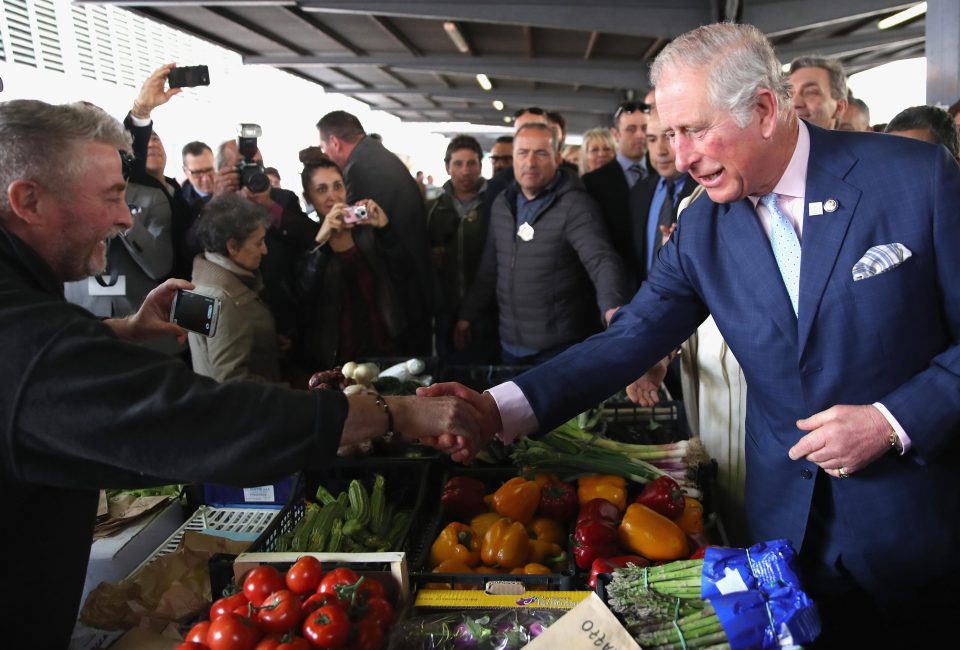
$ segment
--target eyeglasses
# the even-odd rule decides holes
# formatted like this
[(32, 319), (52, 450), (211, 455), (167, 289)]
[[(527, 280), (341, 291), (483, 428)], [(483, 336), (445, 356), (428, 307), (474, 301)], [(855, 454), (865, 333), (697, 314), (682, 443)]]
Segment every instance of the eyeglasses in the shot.
[(540, 116), (546, 116), (547, 112), (543, 109), (535, 106), (525, 108), (515, 111), (514, 116), (515, 119), (527, 113)]
[(185, 172), (190, 176), (198, 177), (206, 175), (212, 175), (216, 171), (212, 168), (209, 168), (194, 170), (184, 167)]
[(643, 102), (625, 102), (619, 106), (614, 114), (613, 120), (615, 125), (621, 115), (625, 113), (630, 114), (630, 113), (639, 112), (649, 114), (651, 109), (650, 105)]

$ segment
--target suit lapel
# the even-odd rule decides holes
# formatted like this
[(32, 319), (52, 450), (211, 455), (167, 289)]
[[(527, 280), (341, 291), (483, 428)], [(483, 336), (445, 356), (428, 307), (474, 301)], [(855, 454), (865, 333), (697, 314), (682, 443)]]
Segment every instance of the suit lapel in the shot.
[[(810, 126), (811, 145), (806, 184), (801, 259), (798, 332), (801, 356), (808, 339), (828, 281), (834, 271), (838, 255), (861, 195), (860, 190), (846, 183), (843, 178), (857, 160), (843, 150), (832, 150), (824, 140), (822, 131)], [(831, 199), (836, 202), (836, 210), (814, 216), (809, 215), (807, 208), (811, 202), (821, 202), (825, 204)]]
[(749, 200), (745, 199), (732, 204), (718, 206), (719, 211), (718, 226), (723, 241), (730, 251), (732, 263), (740, 267), (743, 272), (739, 275), (750, 283), (751, 290), (760, 300), (763, 313), (770, 315), (787, 340), (795, 343), (797, 339), (797, 323), (788, 294), (767, 237)]

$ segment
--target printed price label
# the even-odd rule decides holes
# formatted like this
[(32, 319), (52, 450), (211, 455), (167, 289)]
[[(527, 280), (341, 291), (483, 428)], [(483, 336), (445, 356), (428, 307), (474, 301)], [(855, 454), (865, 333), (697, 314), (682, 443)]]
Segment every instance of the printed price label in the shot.
[(244, 501), (248, 503), (270, 503), (275, 501), (275, 493), (273, 485), (266, 485), (266, 486), (243, 488)]
[(581, 650), (641, 650), (640, 647), (596, 594), (592, 594), (562, 617), (526, 647), (530, 650), (551, 650), (557, 647)]

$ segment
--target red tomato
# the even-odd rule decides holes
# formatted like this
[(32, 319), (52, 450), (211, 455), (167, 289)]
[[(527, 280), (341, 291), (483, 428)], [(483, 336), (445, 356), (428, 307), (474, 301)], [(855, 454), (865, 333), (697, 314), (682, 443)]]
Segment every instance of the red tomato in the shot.
[(194, 642), (190, 641), (186, 641), (176, 646), (175, 650), (209, 650), (208, 646), (202, 643)]
[(384, 632), (380, 625), (373, 621), (362, 620), (357, 627), (357, 634), (351, 647), (357, 650), (380, 650), (384, 641)]
[(287, 572), (285, 578), (287, 588), (297, 594), (302, 595), (315, 592), (319, 584), (323, 574), (322, 566), (319, 560), (312, 556), (302, 556)]
[(255, 625), (232, 613), (228, 613), (213, 621), (208, 632), (208, 645), (211, 650), (253, 650), (261, 636)]
[(366, 604), (366, 613), (360, 622), (371, 620), (375, 622), (385, 631), (393, 623), (395, 616), (394, 608), (388, 601), (380, 597), (375, 597), (368, 600)]
[(385, 589), (380, 581), (365, 576), (358, 589), (359, 593), (366, 599), (374, 598), (376, 597), (381, 598), (385, 598)]
[(321, 580), (318, 589), (318, 593), (336, 593), (336, 586), (350, 586), (356, 583), (359, 579), (358, 574), (349, 568), (340, 567), (328, 572)]
[(259, 606), (266, 597), (285, 588), (285, 582), (279, 571), (268, 565), (261, 565), (248, 572), (243, 582), (243, 592), (246, 596), (247, 600), (255, 606)]
[(348, 639), (351, 627), (347, 613), (338, 607), (327, 605), (308, 615), (303, 626), (303, 634), (314, 647), (332, 649), (344, 645)]
[(272, 594), (263, 601), (257, 612), (257, 623), (261, 630), (268, 634), (281, 634), (299, 626), (302, 616), (302, 610), (300, 601), (297, 595), (288, 590), (281, 590)]
[(334, 593), (317, 593), (312, 595), (303, 602), (302, 607), (303, 614), (307, 614), (320, 608), (327, 605), (335, 606), (345, 610), (348, 608), (348, 604), (342, 600)]
[(196, 624), (190, 629), (185, 638), (185, 642), (193, 642), (203, 644), (207, 642), (208, 631), (211, 623), (210, 621), (201, 621)]
[(277, 646), (276, 650), (311, 650), (310, 643), (304, 638), (299, 636), (295, 636), (288, 641), (284, 642)]
[(274, 637), (265, 637), (255, 646), (254, 650), (276, 650), (281, 646), (281, 642), (278, 638)]
[(215, 620), (226, 613), (233, 612), (242, 605), (245, 609), (248, 603), (246, 596), (241, 592), (220, 599), (214, 602), (210, 608), (209, 617), (211, 622)]

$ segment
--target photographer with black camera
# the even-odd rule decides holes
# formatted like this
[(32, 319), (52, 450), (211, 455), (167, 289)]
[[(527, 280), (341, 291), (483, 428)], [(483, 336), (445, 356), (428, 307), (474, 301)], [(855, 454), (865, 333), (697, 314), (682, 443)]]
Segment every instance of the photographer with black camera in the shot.
[[(258, 146), (261, 128), (254, 124), (240, 124), (238, 138), (221, 144), (217, 152), (217, 192), (237, 192), (247, 199), (264, 207), (270, 220), (266, 238), (268, 252), (261, 264), (264, 286), (262, 296), (274, 316), (282, 353), (288, 351), (302, 339), (297, 325), (301, 308), (296, 297), (296, 258), (314, 248), (319, 226), (304, 213), (296, 195), (290, 191), (271, 187)], [(311, 368), (302, 368), (308, 373)]]

